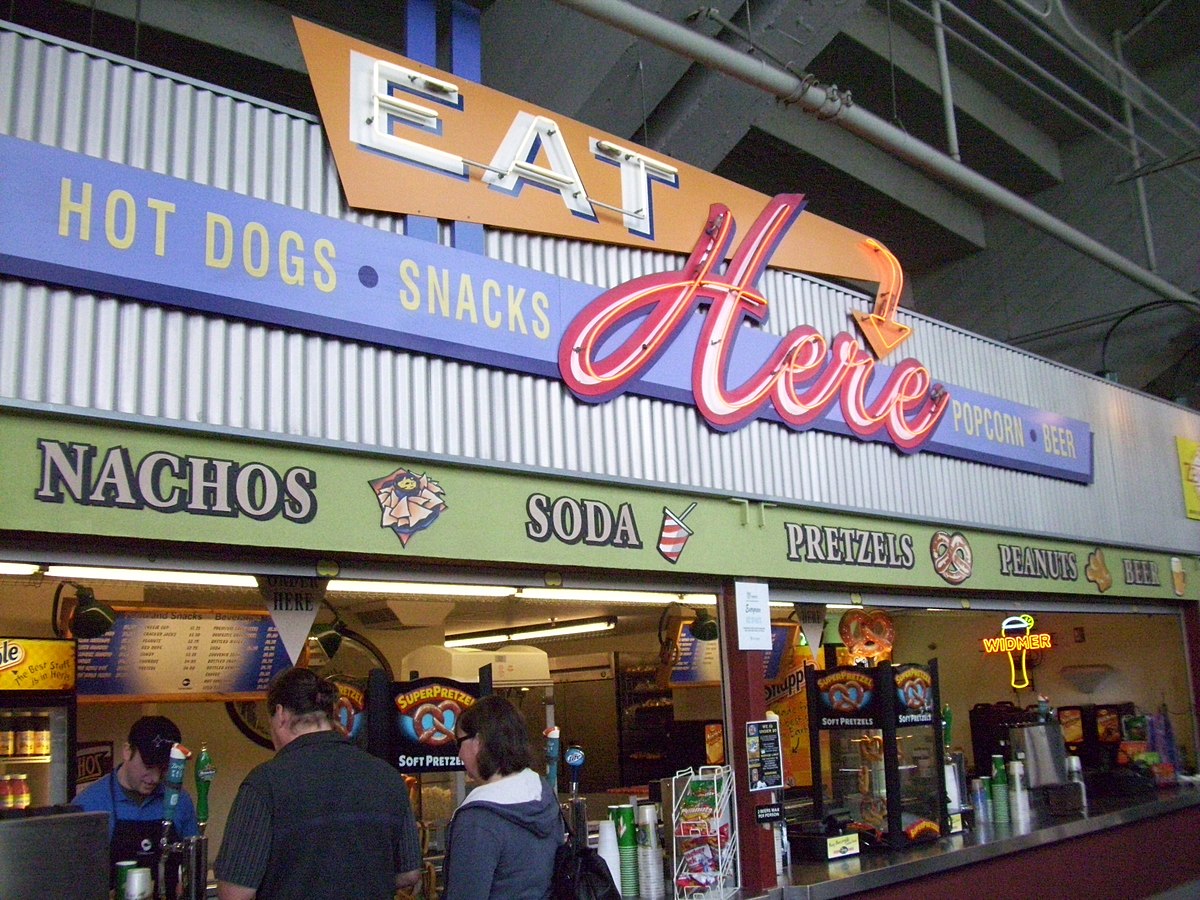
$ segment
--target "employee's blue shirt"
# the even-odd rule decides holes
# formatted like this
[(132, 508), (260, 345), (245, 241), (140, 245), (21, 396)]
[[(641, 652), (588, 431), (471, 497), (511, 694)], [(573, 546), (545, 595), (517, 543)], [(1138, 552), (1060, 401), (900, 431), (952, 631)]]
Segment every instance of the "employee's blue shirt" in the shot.
[[(154, 793), (140, 803), (134, 801), (116, 779), (115, 771), (92, 783), (77, 795), (73, 803), (85, 810), (109, 813), (110, 839), (115, 826), (114, 818), (129, 821), (162, 821), (164, 810), (164, 789), (161, 784)], [(186, 791), (181, 790), (174, 817), (175, 829), (181, 839), (199, 835), (194, 803)]]

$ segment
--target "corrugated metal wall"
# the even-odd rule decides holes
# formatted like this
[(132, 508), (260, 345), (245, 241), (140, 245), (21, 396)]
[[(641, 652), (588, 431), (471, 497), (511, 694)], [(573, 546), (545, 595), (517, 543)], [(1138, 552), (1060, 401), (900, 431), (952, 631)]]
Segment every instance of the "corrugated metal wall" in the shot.
[[(554, 381), (30, 283), (0, 279), (0, 402), (220, 430), (547, 471), (1009, 530), (1195, 553), (1200, 524), (1184, 520), (1174, 436), (1200, 440), (1199, 416), (916, 316), (903, 319), (917, 328), (908, 348), (946, 382), (1091, 422), (1096, 435), (1096, 483), (1087, 487), (924, 454), (904, 457), (887, 447), (816, 432), (798, 434), (761, 422), (730, 434), (712, 433), (688, 407), (627, 396), (597, 407), (579, 404)], [(0, 35), (0, 132), (383, 229), (403, 231), (403, 220), (346, 210), (318, 122), (76, 49), (9, 31)], [(488, 232), (490, 256), (602, 286), (678, 264), (678, 257), (520, 234)], [(771, 271), (762, 285), (773, 306), (767, 330), (779, 334), (806, 322), (828, 336), (847, 327), (849, 307), (866, 308), (867, 299), (813, 279)]]

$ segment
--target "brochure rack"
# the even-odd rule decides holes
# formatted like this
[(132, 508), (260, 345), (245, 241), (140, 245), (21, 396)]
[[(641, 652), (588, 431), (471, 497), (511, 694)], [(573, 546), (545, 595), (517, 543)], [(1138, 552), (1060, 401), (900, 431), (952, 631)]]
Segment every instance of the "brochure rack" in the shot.
[(678, 900), (723, 900), (734, 895), (739, 887), (736, 801), (732, 771), (729, 766), (705, 766), (697, 770), (681, 770), (672, 780), (672, 824), (674, 871), (674, 897)]

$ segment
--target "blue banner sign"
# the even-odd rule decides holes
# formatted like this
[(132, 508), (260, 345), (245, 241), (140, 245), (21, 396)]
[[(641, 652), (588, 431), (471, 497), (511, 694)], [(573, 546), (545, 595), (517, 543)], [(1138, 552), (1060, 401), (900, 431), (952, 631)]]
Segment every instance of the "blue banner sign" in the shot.
[[(240, 318), (552, 378), (560, 379), (560, 341), (577, 315), (603, 292), (601, 288), (366, 226), (15, 138), (0, 136), (0, 273), (235, 318)], [(1087, 423), (943, 383), (949, 398), (943, 417), (917, 450), (1083, 483), (1093, 481), (1092, 433)], [(705, 317), (699, 306), (654, 361), (627, 389), (634, 394), (694, 405), (693, 364)], [(734, 384), (773, 353), (780, 337), (742, 326), (728, 358), (727, 376)], [(890, 443), (886, 428), (864, 438), (861, 425), (850, 429), (837, 402), (798, 426)], [(868, 406), (893, 370), (879, 363), (865, 392)], [(769, 404), (760, 412), (763, 418), (783, 421)], [(617, 345), (629, 336), (619, 332), (610, 337)]]

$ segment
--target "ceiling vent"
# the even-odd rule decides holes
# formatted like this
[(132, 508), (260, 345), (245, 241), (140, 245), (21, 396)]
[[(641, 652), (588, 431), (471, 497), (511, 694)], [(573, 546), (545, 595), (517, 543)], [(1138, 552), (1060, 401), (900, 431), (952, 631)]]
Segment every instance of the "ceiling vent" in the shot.
[(448, 601), (426, 601), (390, 600), (369, 601), (345, 607), (343, 611), (347, 613), (365, 628), (395, 630), (441, 626), (456, 604)]
[(478, 683), (480, 667), (492, 665), (493, 686), (497, 688), (525, 688), (552, 685), (546, 651), (530, 646), (509, 644), (493, 651), (470, 648), (449, 648), (433, 645), (415, 649), (402, 659), (400, 669), (406, 679), (433, 677), (447, 678), (466, 683)]

